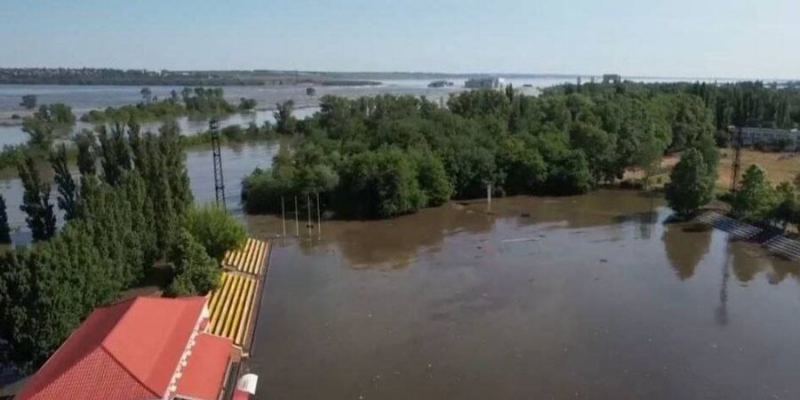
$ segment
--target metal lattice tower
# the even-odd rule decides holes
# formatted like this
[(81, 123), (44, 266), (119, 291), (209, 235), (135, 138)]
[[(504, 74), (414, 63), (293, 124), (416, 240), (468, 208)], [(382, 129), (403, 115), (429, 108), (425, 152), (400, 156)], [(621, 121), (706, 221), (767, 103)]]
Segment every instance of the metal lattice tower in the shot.
[(218, 130), (218, 121), (212, 118), (209, 122), (209, 127), (211, 134), (211, 138), (213, 158), (214, 173), (215, 193), (216, 201), (218, 206), (222, 206), (223, 210), (227, 210), (225, 197), (224, 182), (220, 141)]
[(736, 133), (736, 137), (734, 140), (734, 152), (735, 150), (734, 158), (732, 166), (732, 170), (731, 185), (730, 191), (735, 192), (738, 187), (738, 180), (740, 172), (741, 166), (741, 148), (743, 144), (742, 133), (742, 127), (737, 127)]

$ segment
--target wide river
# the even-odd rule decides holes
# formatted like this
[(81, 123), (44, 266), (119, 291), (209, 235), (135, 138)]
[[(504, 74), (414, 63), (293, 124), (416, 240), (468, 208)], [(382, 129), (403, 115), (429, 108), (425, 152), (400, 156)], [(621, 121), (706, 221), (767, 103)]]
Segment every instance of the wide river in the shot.
[[(584, 196), (560, 198), (507, 198), (493, 202), (494, 215), (485, 214), (485, 204), (450, 205), (391, 220), (364, 222), (323, 222), (321, 240), (316, 230), (301, 230), (301, 240), (274, 241), (267, 286), (260, 311), (251, 370), (259, 375), (259, 398), (274, 400), (317, 399), (476, 399), (800, 399), (800, 334), (799, 265), (769, 255), (753, 244), (732, 241), (727, 233), (686, 224), (664, 224), (670, 212), (660, 199), (625, 191), (600, 191)], [(280, 221), (273, 217), (247, 217), (250, 233), (263, 238), (282, 232)]]

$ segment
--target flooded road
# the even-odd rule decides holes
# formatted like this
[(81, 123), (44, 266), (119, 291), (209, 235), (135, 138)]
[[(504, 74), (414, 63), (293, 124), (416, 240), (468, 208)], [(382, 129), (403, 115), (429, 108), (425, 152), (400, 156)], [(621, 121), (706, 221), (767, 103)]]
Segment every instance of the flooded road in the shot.
[[(669, 213), (661, 201), (632, 192), (602, 191), (584, 196), (555, 199), (535, 198), (499, 199), (493, 203), (494, 216), (485, 215), (485, 204), (450, 205), (387, 221), (322, 223), (322, 240), (301, 225), (302, 241), (274, 242), (267, 290), (260, 312), (251, 369), (260, 376), (259, 394), (270, 399), (745, 399), (800, 398), (800, 364), (800, 293), (798, 286), (798, 265), (770, 256), (753, 244), (729, 241), (728, 233), (685, 224), (663, 224)], [(281, 222), (274, 217), (247, 217), (250, 234), (265, 236), (282, 232)]]

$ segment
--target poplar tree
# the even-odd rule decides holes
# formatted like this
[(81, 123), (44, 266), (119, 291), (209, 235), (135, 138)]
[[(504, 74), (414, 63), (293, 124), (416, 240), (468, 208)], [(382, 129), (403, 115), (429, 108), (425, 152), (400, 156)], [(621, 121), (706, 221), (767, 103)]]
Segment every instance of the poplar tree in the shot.
[(5, 244), (10, 244), (11, 242), (9, 223), (8, 224), (7, 208), (4, 196), (0, 193), (0, 243)]
[(56, 152), (52, 153), (50, 159), (51, 165), (55, 174), (55, 181), (58, 191), (57, 203), (59, 208), (66, 213), (64, 217), (66, 221), (76, 218), (78, 211), (78, 195), (77, 186), (69, 170), (67, 159), (66, 147), (63, 143)]
[(36, 167), (35, 162), (31, 156), (27, 156), (24, 161), (18, 164), (18, 172), (24, 188), (23, 203), (19, 208), (27, 214), (26, 221), (27, 225), (31, 229), (34, 241), (38, 241), (47, 240), (55, 234), (56, 228), (56, 219), (50, 199), (50, 185), (43, 182)]

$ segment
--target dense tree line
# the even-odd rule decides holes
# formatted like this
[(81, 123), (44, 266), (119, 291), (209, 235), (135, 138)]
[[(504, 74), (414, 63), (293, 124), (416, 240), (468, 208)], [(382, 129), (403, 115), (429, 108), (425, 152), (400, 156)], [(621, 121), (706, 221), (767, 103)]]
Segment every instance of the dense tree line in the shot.
[(143, 122), (157, 120), (167, 120), (187, 115), (200, 116), (220, 116), (230, 114), (239, 111), (248, 111), (254, 109), (257, 103), (254, 99), (241, 98), (238, 104), (233, 104), (225, 100), (223, 88), (208, 88), (200, 87), (192, 88), (186, 87), (179, 92), (173, 89), (169, 98), (163, 99), (154, 98), (149, 88), (142, 88), (143, 101), (136, 104), (117, 107), (109, 107), (104, 110), (92, 110), (82, 116), (81, 120), (85, 122), (98, 123), (105, 123), (112, 122), (127, 123), (131, 121)]
[(155, 71), (136, 69), (127, 70), (106, 68), (0, 68), (0, 84), (46, 84), (69, 85), (130, 85), (134, 86), (149, 85), (180, 86), (244, 85), (265, 85), (265, 80), (243, 71), (219, 71), (215, 72), (201, 71)]
[[(62, 146), (49, 155), (58, 191), (56, 203), (64, 216), (64, 226), (58, 233), (48, 183), (43, 180), (30, 157), (18, 167), (25, 187), (23, 210), (36, 242), (31, 248), (19, 248), (0, 255), (0, 339), (7, 343), (7, 360), (26, 372), (33, 370), (45, 360), (94, 308), (117, 299), (121, 291), (141, 284), (154, 268), (167, 268), (169, 276), (163, 287), (168, 295), (183, 295), (204, 293), (216, 286), (221, 272), (215, 257), (244, 241), (244, 230), (222, 211), (193, 211), (191, 192), (178, 130), (176, 124), (165, 124), (159, 133), (141, 133), (137, 124), (99, 128), (97, 133), (83, 133), (76, 138), (79, 178), (77, 183), (66, 167), (66, 149)], [(226, 227), (224, 233), (217, 233), (210, 224)], [(154, 267), (165, 262), (166, 267)]]
[(722, 131), (731, 125), (740, 126), (790, 129), (800, 127), (800, 90), (793, 86), (779, 88), (774, 85), (766, 85), (762, 82), (744, 82), (732, 84), (714, 85), (703, 83), (688, 85), (687, 92), (696, 95), (702, 99), (714, 115), (716, 128)]
[[(280, 197), (319, 193), (326, 205), (344, 217), (390, 217), (441, 204), (451, 198), (464, 199), (485, 196), (488, 184), (499, 194), (551, 194), (562, 195), (583, 193), (601, 184), (618, 180), (628, 167), (640, 167), (647, 171), (655, 168), (664, 152), (699, 148), (708, 149), (710, 159), (716, 161), (713, 118), (701, 99), (693, 95), (676, 91), (621, 90), (617, 86), (606, 85), (595, 90), (578, 91), (562, 86), (536, 97), (517, 94), (513, 90), (464, 92), (451, 98), (446, 107), (410, 96), (382, 96), (352, 100), (328, 96), (321, 98), (321, 111), (311, 118), (295, 122), (296, 129), (277, 129), (283, 133), (297, 133), (301, 137), (293, 147), (281, 149), (270, 171), (257, 170), (244, 180), (243, 199), (246, 210), (251, 213), (280, 211)], [(285, 106), (276, 115), (278, 127), (291, 118)]]

